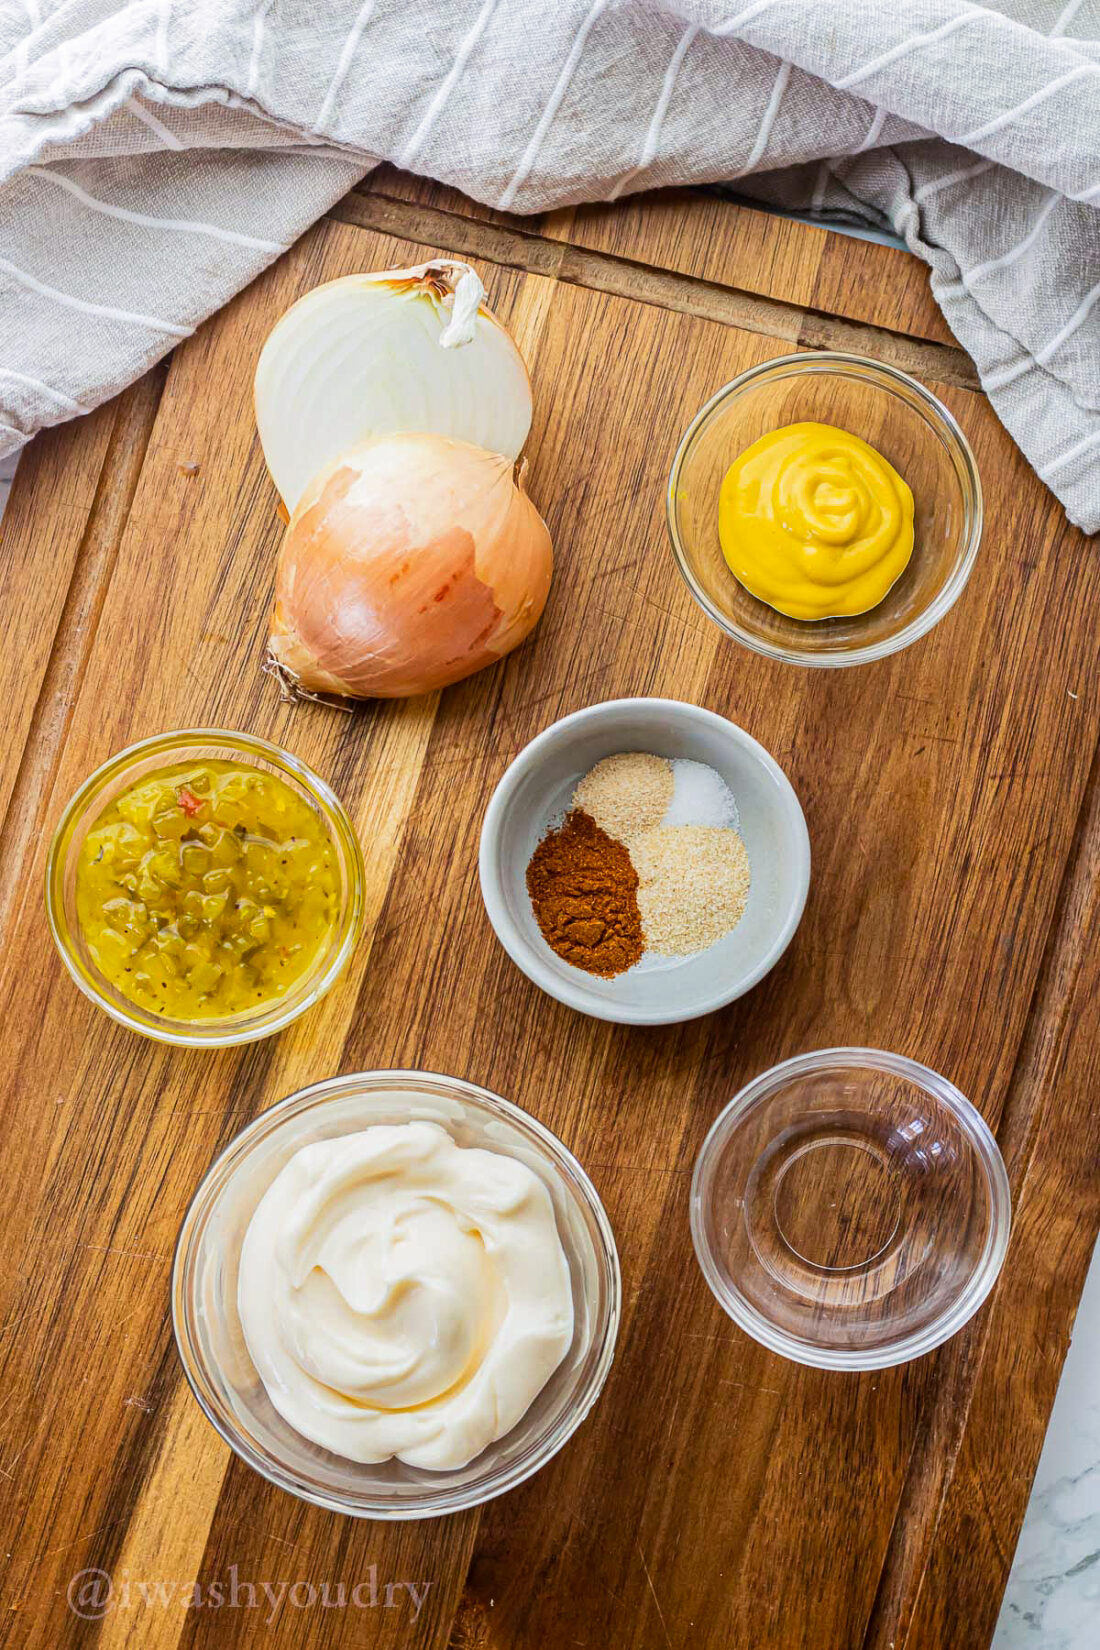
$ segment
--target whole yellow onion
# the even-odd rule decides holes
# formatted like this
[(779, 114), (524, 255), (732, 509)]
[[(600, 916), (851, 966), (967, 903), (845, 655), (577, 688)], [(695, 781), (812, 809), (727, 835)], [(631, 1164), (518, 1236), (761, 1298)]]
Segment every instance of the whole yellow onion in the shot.
[(444, 687), (496, 661), (525, 639), (542, 613), (552, 577), (552, 546), (546, 525), (514, 477), (512, 460), (460, 441), (428, 433), (401, 433), (371, 438), (349, 449), (310, 482), (291, 517), (280, 555), (269, 658), (280, 678), (295, 689), (361, 698), (410, 696)]

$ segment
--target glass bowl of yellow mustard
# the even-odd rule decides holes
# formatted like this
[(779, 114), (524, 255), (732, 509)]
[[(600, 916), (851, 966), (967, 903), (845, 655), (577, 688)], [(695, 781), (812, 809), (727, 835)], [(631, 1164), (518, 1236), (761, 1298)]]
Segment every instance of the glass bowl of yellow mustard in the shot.
[(54, 835), (46, 869), (46, 903), (51, 932), (63, 961), (79, 988), (111, 1017), (131, 1029), (167, 1044), (216, 1047), (245, 1043), (273, 1034), (305, 1012), (331, 987), (351, 955), (362, 923), (364, 873), (361, 849), (346, 811), (326, 783), (299, 759), (267, 741), (238, 732), (204, 729), (159, 735), (130, 746), (97, 769), (71, 798)]
[(971, 447), (950, 410), (921, 383), (898, 369), (854, 355), (824, 352), (785, 356), (752, 368), (721, 389), (697, 414), (680, 443), (669, 475), (667, 522), (677, 563), (698, 604), (728, 635), (760, 654), (811, 667), (838, 667), (870, 662), (902, 649), (926, 633), (951, 609), (967, 583), (980, 544), (983, 512), (981, 484)]

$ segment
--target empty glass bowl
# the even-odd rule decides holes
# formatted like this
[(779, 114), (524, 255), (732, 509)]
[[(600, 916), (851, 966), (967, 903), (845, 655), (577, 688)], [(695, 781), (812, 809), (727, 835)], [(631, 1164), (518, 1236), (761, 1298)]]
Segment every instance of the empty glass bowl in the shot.
[[(195, 1396), (213, 1425), (240, 1458), (272, 1483), (308, 1501), (336, 1512), (383, 1520), (426, 1518), (470, 1508), (518, 1485), (554, 1456), (585, 1418), (599, 1395), (612, 1363), (619, 1320), (620, 1276), (614, 1236), (598, 1195), (582, 1168), (556, 1137), (520, 1108), (481, 1088), (454, 1078), (418, 1071), (376, 1071), (322, 1081), (282, 1101), (248, 1125), (214, 1164), (196, 1193), (180, 1231), (172, 1278), (173, 1323), (181, 1361)], [(573, 1287), (574, 1333), (571, 1348), (517, 1426), (461, 1469), (432, 1471), (392, 1460), (368, 1465), (339, 1457), (301, 1435), (275, 1410), (248, 1353), (237, 1304), (240, 1249), (255, 1207), (289, 1158), (308, 1142), (353, 1133), (379, 1123), (402, 1123), (428, 1119), (446, 1128), (460, 1146), (479, 1147), (517, 1158), (539, 1175), (549, 1189)]]
[(969, 1320), (992, 1288), (1004, 1259), (1010, 1228), (1010, 1195), (1004, 1163), (982, 1116), (948, 1080), (910, 1059), (873, 1049), (841, 1048), (810, 1053), (786, 1061), (755, 1079), (730, 1102), (711, 1129), (696, 1162), (691, 1195), (691, 1229), (699, 1263), (719, 1303), (742, 1328), (768, 1348), (800, 1363), (831, 1369), (877, 1369), (908, 1361), (941, 1344)]
[[(872, 661), (904, 648), (931, 629), (959, 598), (973, 567), (982, 532), (982, 492), (973, 454), (953, 415), (928, 389), (898, 369), (853, 355), (825, 352), (784, 356), (748, 370), (719, 391), (694, 418), (675, 456), (668, 485), (667, 518), (677, 565), (700, 606), (729, 635), (758, 653), (806, 666), (837, 667)], [(862, 615), (811, 621), (788, 618), (752, 595), (739, 583), (723, 558), (718, 531), (718, 503), (722, 479), (735, 458), (765, 433), (802, 420), (834, 425), (864, 439), (890, 462), (911, 488), (915, 500), (914, 549), (908, 566), (880, 604)]]

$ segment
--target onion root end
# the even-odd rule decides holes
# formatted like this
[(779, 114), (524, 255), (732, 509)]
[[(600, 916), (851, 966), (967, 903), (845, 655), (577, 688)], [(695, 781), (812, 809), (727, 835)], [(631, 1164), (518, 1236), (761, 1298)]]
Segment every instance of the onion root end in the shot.
[(295, 704), (306, 701), (353, 715), (353, 705), (334, 695), (323, 695), (312, 691), (303, 686), (296, 672), (277, 656), (270, 647), (261, 667), (263, 673), (271, 677), (277, 684), (281, 702)]

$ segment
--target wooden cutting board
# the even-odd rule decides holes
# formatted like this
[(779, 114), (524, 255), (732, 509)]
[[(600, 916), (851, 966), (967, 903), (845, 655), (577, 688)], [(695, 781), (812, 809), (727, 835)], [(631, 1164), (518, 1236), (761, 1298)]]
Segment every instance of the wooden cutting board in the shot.
[[(681, 1650), (979, 1650), (990, 1638), (1098, 1220), (1100, 560), (1012, 447), (906, 256), (700, 195), (673, 195), (519, 221), (386, 171), (351, 195), (248, 291), (117, 402), (36, 442), (20, 468), (3, 531), (0, 680), (8, 730), (0, 757), (4, 1151), (0, 1176), (0, 1637), (11, 1646), (231, 1646), (262, 1634), (293, 1646), (403, 1645), (420, 1650)], [(388, 1526), (330, 1517), (270, 1488), (232, 1457), (191, 1400), (174, 1351), (167, 1306), (172, 1246), (187, 1200), (213, 1157), (247, 1121), (289, 1091), (329, 1074), (394, 1064), (453, 1071), (529, 1108), (580, 1156), (605, 1200), (622, 1252), (625, 1309), (615, 1368), (593, 1416), (545, 1471), (496, 1504), (446, 1521)], [(320, 280), (442, 253), (472, 256), (531, 364), (537, 394), (530, 485), (558, 547), (554, 591), (534, 640), (501, 666), (428, 700), (336, 712), (284, 705), (260, 670), (281, 527), (254, 430), (250, 383), (260, 342), (286, 305)], [(581, 1019), (537, 992), (495, 943), (477, 892), (476, 839), (490, 789), (525, 741), (564, 712), (623, 693), (681, 696), (731, 716), (777, 755), (803, 800), (813, 844), (814, 878), (802, 929), (773, 975), (732, 1008), (680, 1029), (630, 1030)], [(686, 1214), (690, 1166), (711, 1120), (743, 1081), (784, 1056), (832, 1043), (874, 1044), (913, 1055), (950, 1075), (996, 1128), (1014, 1186), (1015, 1230), (1002, 1282), (978, 1318), (943, 1350), (903, 1369), (852, 1377), (803, 1369), (767, 1354), (721, 1314), (693, 1260)], [(208, 1055), (165, 1050), (116, 1028), (77, 993), (51, 949), (40, 890), (47, 840), (65, 800), (90, 769), (134, 738), (193, 724), (243, 728), (279, 741), (329, 777), (355, 818), (367, 860), (367, 930), (348, 977), (278, 1041)], [(850, 346), (916, 371), (954, 410), (975, 448), (989, 504), (985, 541), (967, 593), (929, 638), (881, 664), (844, 672), (807, 672), (762, 660), (724, 640), (689, 599), (664, 539), (662, 489), (678, 437), (701, 401), (746, 366), (799, 347)], [(73, 1576), (94, 1567), (114, 1579), (110, 1607), (83, 1621), (66, 1600)], [(411, 1596), (400, 1583), (431, 1584), (415, 1621)]]

